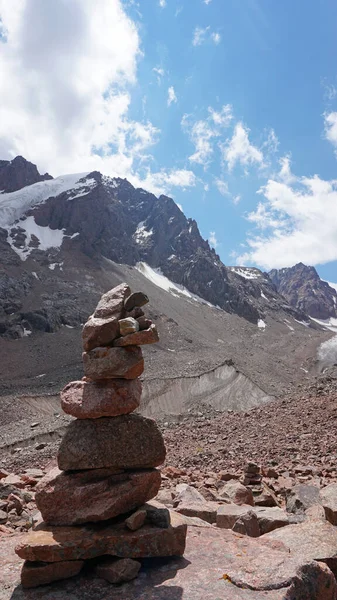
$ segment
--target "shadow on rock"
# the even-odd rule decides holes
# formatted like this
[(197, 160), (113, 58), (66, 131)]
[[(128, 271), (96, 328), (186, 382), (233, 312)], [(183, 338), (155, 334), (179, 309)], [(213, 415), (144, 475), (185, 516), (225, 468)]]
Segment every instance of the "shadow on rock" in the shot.
[(137, 579), (121, 585), (113, 585), (103, 580), (98, 578), (88, 571), (84, 570), (82, 574), (74, 578), (35, 588), (25, 589), (20, 585), (13, 590), (10, 600), (64, 600), (65, 596), (69, 600), (182, 600), (184, 591), (182, 587), (173, 585), (165, 585), (166, 581), (174, 579), (178, 571), (187, 567), (191, 563), (184, 558), (166, 559), (143, 559), (142, 568)]

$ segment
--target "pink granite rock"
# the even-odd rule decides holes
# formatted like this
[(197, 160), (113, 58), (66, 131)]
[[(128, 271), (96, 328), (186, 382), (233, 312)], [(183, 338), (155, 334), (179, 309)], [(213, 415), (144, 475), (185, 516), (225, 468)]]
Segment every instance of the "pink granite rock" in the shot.
[(144, 362), (141, 349), (137, 347), (133, 347), (122, 348), (100, 347), (84, 353), (82, 355), (84, 366), (84, 373), (86, 377), (95, 381), (104, 379), (115, 378), (135, 379), (143, 373), (144, 367)]
[(45, 522), (54, 525), (72, 525), (106, 520), (135, 509), (154, 497), (160, 488), (161, 478), (160, 472), (155, 469), (116, 473), (113, 469), (95, 469), (88, 471), (79, 471), (71, 473), (65, 473), (56, 468), (46, 475), (39, 483), (36, 488), (35, 500)]
[(149, 328), (115, 339), (113, 343), (113, 347), (137, 346), (156, 343), (159, 341), (159, 337), (158, 332), (155, 325), (153, 323)]
[(96, 318), (91, 315), (84, 326), (82, 333), (83, 347), (85, 351), (89, 351), (97, 347), (109, 345), (119, 334), (119, 322), (116, 317), (112, 317), (105, 319)]
[(94, 381), (75, 381), (68, 384), (61, 392), (61, 405), (64, 412), (73, 416), (79, 419), (94, 419), (102, 417), (116, 416), (133, 412), (139, 406), (142, 388), (141, 383), (138, 379), (133, 380), (117, 379)]
[(129, 297), (131, 293), (129, 286), (125, 283), (123, 283), (118, 286), (110, 290), (105, 294), (101, 298), (96, 308), (93, 316), (97, 318), (104, 318), (114, 316), (118, 319), (122, 319), (125, 313), (124, 304), (125, 299)]
[(121, 559), (108, 558), (96, 566), (95, 571), (96, 575), (104, 579), (110, 583), (118, 584), (130, 581), (136, 578), (141, 567), (141, 563), (132, 559), (127, 558)]
[(106, 417), (99, 419), (88, 419), (76, 420), (70, 423), (62, 440), (58, 454), (58, 465), (60, 469), (65, 471), (95, 469), (105, 467), (117, 469), (131, 469), (146, 468), (158, 466), (164, 462), (166, 452), (162, 435), (154, 420), (134, 414), (115, 417)]
[(31, 588), (57, 581), (75, 576), (80, 572), (84, 564), (84, 561), (63, 561), (55, 563), (31, 562), (25, 562), (21, 572), (21, 583), (24, 588)]
[(116, 524), (106, 523), (77, 526), (57, 527), (42, 525), (37, 529), (30, 532), (20, 540), (15, 550), (18, 556), (28, 561), (40, 561), (55, 562), (73, 560), (83, 560), (100, 556), (109, 555), (124, 558), (136, 558), (180, 556), (184, 554), (187, 525), (170, 526), (169, 528), (157, 528), (151, 525), (145, 525), (137, 531), (133, 532), (126, 529), (124, 523)]

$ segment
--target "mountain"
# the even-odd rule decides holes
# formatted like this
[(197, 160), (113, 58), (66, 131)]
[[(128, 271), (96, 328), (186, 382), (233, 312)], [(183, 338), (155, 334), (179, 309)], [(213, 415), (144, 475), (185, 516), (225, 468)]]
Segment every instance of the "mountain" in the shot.
[[(316, 349), (329, 335), (318, 325), (310, 321), (305, 313), (291, 306), (278, 291), (268, 275), (256, 269), (224, 266), (216, 253), (201, 236), (196, 222), (186, 217), (171, 198), (162, 195), (158, 198), (142, 189), (136, 189), (127, 180), (107, 177), (97, 172), (66, 175), (55, 178), (36, 174), (34, 166), (21, 158), (11, 163), (22, 164), (23, 171), (35, 173), (36, 182), (0, 196), (0, 394), (58, 390), (69, 379), (81, 377), (80, 333), (82, 324), (93, 310), (101, 294), (122, 281), (126, 281), (135, 289), (143, 289), (151, 299), (149, 311), (160, 332), (161, 342), (154, 348), (145, 348), (147, 363), (144, 400), (149, 414), (160, 405), (163, 412), (181, 412), (182, 403), (212, 401), (213, 406), (249, 407), (279, 394), (315, 366)], [(14, 181), (21, 181), (18, 172)]]
[(278, 291), (289, 303), (293, 307), (304, 312), (314, 319), (325, 320), (332, 318), (337, 318), (337, 293), (329, 284), (321, 279), (314, 267), (304, 265), (303, 263), (299, 263), (292, 267), (269, 271), (269, 276)]
[[(115, 262), (134, 266), (141, 262), (161, 271), (166, 277), (215, 306), (243, 317), (255, 324), (266, 316), (266, 312), (282, 308), (299, 319), (305, 319), (304, 313), (296, 312), (280, 298), (267, 275), (256, 270), (248, 277), (240, 270), (226, 268), (216, 253), (201, 236), (196, 222), (186, 217), (171, 198), (162, 195), (158, 198), (142, 189), (135, 189), (127, 180), (106, 177), (97, 172), (44, 179), (11, 193), (2, 193), (0, 197), (0, 246), (3, 266), (20, 269), (20, 277), (13, 277), (8, 270), (3, 272), (0, 281), (0, 303), (1, 311), (0, 334), (16, 338), (24, 329), (53, 331), (61, 324), (74, 324), (82, 319), (81, 310), (74, 313), (64, 297), (53, 303), (43, 303), (36, 312), (23, 310), (24, 300), (35, 286), (37, 265), (46, 265), (51, 270), (62, 271), (69, 257), (80, 254), (98, 264), (104, 257)], [(37, 168), (18, 156), (12, 164), (23, 164), (24, 173), (32, 171)]]
[(17, 156), (13, 161), (0, 160), (0, 189), (2, 193), (7, 192), (13, 192), (23, 188), (24, 187), (41, 181), (53, 179), (48, 173), (40, 175), (35, 165), (27, 161), (21, 156)]

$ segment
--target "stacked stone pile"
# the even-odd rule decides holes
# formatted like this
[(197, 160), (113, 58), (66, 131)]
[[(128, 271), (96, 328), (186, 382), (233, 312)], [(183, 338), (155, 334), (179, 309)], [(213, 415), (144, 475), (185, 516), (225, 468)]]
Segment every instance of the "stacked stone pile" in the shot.
[(22, 571), (22, 584), (29, 587), (75, 575), (80, 571), (87, 560), (95, 559), (96, 573), (113, 582), (120, 582), (136, 576), (141, 564), (133, 559), (153, 557), (182, 555), (185, 547), (186, 524), (170, 525), (170, 512), (149, 501), (157, 495), (161, 481), (160, 471), (156, 468), (165, 460), (165, 447), (161, 433), (154, 421), (132, 412), (139, 406), (141, 395), (141, 383), (139, 379), (145, 366), (140, 345), (158, 342), (156, 326), (145, 317), (142, 308), (149, 300), (142, 292), (132, 293), (127, 284), (122, 284), (102, 296), (93, 315), (89, 318), (83, 329), (83, 360), (85, 377), (81, 380), (69, 383), (61, 393), (62, 410), (76, 418), (68, 427), (58, 452), (58, 467), (49, 472), (37, 485), (35, 500), (44, 521), (22, 541), (16, 549), (17, 554), (26, 561)]

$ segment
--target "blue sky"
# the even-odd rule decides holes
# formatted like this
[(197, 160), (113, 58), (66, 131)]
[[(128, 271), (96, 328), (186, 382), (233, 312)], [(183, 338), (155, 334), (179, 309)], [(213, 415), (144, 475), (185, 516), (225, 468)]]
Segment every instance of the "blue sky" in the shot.
[[(96, 5), (89, 0), (61, 0), (53, 6), (42, 0), (18, 0), (18, 9), (13, 16), (10, 0), (0, 0), (2, 43), (0, 49), (0, 86), (4, 91), (0, 106), (0, 154), (3, 159), (19, 153), (54, 174), (98, 169), (108, 174), (128, 177), (131, 182), (157, 193), (171, 194), (187, 216), (196, 219), (203, 236), (209, 239), (226, 265), (242, 263), (268, 269), (302, 262), (314, 264), (323, 278), (337, 282), (337, 158), (337, 34), (337, 3), (332, 0), (283, 0), (279, 2), (268, 0), (102, 0)], [(32, 32), (30, 25), (33, 14), (35, 26)]]

